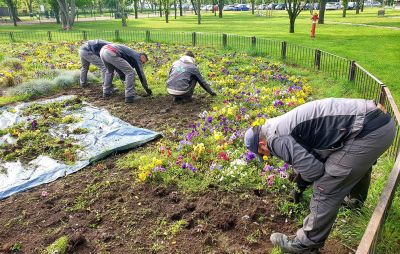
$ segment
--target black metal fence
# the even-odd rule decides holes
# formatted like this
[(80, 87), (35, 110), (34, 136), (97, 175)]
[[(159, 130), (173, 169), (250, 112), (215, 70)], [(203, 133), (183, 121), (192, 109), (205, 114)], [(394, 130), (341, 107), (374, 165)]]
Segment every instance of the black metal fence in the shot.
[(280, 41), (263, 38), (225, 34), (216, 34), (192, 32), (137, 31), (131, 30), (125, 30), (103, 31), (97, 30), (95, 31), (59, 31), (37, 32), (16, 32), (0, 33), (0, 42), (41, 42), (52, 41), (56, 42), (67, 41), (77, 41), (93, 39), (102, 39), (112, 41), (154, 42), (198, 46), (210, 46), (241, 51), (247, 51), (271, 56), (296, 65), (324, 72), (338, 79), (346, 80), (354, 84), (361, 97), (374, 100), (385, 106), (388, 111), (397, 122), (397, 132), (395, 140), (388, 152), (389, 156), (397, 159), (385, 188), (371, 219), (361, 242), (358, 247), (357, 254), (374, 253), (379, 234), (385, 219), (386, 214), (389, 209), (399, 180), (400, 170), (400, 159), (398, 155), (400, 143), (400, 114), (397, 106), (389, 90), (383, 83), (354, 61), (321, 50), (293, 44), (284, 41)]

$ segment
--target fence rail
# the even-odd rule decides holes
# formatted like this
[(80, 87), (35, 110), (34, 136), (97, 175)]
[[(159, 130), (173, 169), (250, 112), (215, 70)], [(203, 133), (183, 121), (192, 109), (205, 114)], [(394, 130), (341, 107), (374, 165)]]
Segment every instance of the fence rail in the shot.
[(338, 79), (346, 80), (353, 84), (362, 97), (366, 99), (372, 99), (377, 103), (381, 103), (396, 121), (397, 131), (394, 143), (387, 152), (389, 157), (397, 158), (388, 180), (357, 250), (356, 254), (374, 253), (381, 229), (387, 213), (390, 208), (399, 179), (400, 171), (400, 159), (398, 155), (400, 143), (400, 113), (389, 89), (378, 79), (354, 61), (321, 50), (293, 44), (284, 41), (280, 41), (263, 38), (225, 34), (178, 32), (117, 30), (111, 31), (97, 31), (59, 31), (37, 32), (14, 32), (0, 33), (0, 42), (41, 42), (52, 41), (56, 42), (67, 41), (77, 41), (93, 39), (101, 39), (113, 41), (124, 41), (147, 42), (170, 43), (195, 46), (210, 46), (241, 51), (249, 51), (267, 55), (284, 60), (286, 62), (324, 72)]

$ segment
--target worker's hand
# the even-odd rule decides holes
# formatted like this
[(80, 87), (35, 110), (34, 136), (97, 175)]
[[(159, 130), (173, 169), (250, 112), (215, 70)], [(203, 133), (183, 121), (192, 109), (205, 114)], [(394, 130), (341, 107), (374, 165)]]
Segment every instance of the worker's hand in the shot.
[(148, 96), (152, 96), (152, 90), (150, 89), (146, 89), (146, 92)]
[(295, 170), (293, 170), (289, 175), (288, 179), (290, 180), (288, 181), (295, 182), (296, 182), (299, 177), (299, 173)]

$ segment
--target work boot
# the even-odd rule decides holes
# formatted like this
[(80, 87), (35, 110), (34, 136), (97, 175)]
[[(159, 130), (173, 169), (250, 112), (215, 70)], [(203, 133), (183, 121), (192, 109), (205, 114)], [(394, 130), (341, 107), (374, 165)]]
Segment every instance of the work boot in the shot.
[(346, 196), (343, 201), (342, 204), (344, 206), (348, 208), (349, 209), (353, 210), (360, 209), (363, 205), (363, 203), (359, 200), (355, 198), (352, 198), (348, 196)]
[(139, 101), (139, 100), (143, 98), (139, 96), (131, 96), (129, 97), (125, 97), (125, 103), (131, 103)]
[(295, 238), (294, 240), (290, 240), (285, 234), (279, 233), (273, 233), (270, 238), (270, 240), (274, 246), (276, 246), (280, 247), (284, 254), (285, 253), (289, 253), (310, 254), (319, 254), (319, 252), (318, 248), (309, 247), (302, 244)]
[(103, 93), (103, 98), (107, 99), (111, 97), (113, 94), (111, 93)]

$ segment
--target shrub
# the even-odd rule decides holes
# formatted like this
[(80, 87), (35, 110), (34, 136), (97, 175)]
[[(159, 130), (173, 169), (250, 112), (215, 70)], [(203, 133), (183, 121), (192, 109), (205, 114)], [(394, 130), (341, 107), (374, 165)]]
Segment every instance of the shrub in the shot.
[(33, 98), (41, 96), (47, 94), (53, 90), (55, 89), (55, 84), (52, 80), (42, 79), (35, 79), (37, 80), (32, 80), (24, 83), (18, 86), (12, 88), (7, 91), (6, 92), (7, 95), (12, 96), (17, 96), (22, 95), (27, 96), (28, 99)]
[(1, 66), (7, 68), (15, 70), (19, 70), (23, 68), (22, 67), (23, 61), (17, 58), (7, 57), (5, 57), (0, 63)]
[[(14, 87), (6, 91), (7, 96), (17, 96), (22, 95), (27, 97), (27, 99), (30, 99), (49, 94), (55, 91), (73, 86), (79, 84), (79, 75), (80, 75), (79, 71), (62, 71), (57, 77), (52, 80), (46, 79), (36, 79), (28, 81), (16, 87)], [(98, 80), (93, 74), (89, 74), (88, 77), (89, 82), (98, 82)]]

